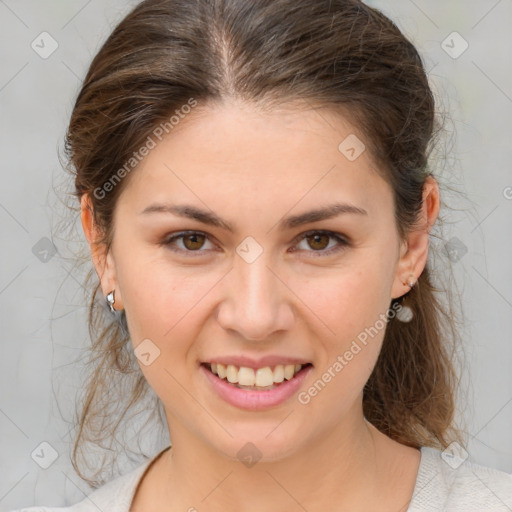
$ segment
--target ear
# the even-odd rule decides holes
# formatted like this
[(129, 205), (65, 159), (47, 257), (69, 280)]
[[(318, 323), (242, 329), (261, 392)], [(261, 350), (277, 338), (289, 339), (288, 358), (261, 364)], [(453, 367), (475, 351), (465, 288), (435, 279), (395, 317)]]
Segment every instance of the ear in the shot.
[(404, 241), (401, 247), (400, 259), (398, 261), (396, 274), (392, 289), (392, 298), (394, 299), (402, 296), (410, 290), (408, 283), (411, 279), (415, 284), (426, 266), (428, 257), (429, 241), (429, 234), (438, 217), (440, 206), (439, 187), (437, 182), (432, 176), (428, 176), (423, 187), (421, 216), (419, 220), (411, 230)]
[(105, 243), (99, 242), (102, 233), (97, 225), (94, 221), (93, 208), (90, 198), (88, 194), (83, 194), (81, 198), (81, 220), (84, 233), (89, 244), (92, 260), (97, 274), (101, 283), (101, 287), (104, 297), (111, 291), (115, 289), (115, 302), (114, 309), (123, 309), (121, 294), (117, 283), (114, 258), (110, 250), (108, 252)]

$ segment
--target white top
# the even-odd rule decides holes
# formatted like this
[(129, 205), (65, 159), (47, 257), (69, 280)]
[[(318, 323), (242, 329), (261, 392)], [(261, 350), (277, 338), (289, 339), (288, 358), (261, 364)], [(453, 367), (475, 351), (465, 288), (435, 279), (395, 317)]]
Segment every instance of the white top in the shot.
[[(501, 471), (472, 463), (467, 460), (463, 462), (456, 459), (443, 459), (441, 451), (428, 447), (422, 447), (420, 464), (411, 502), (407, 512), (481, 512), (485, 511), (512, 512), (512, 475)], [(169, 447), (159, 453), (125, 474), (112, 480), (103, 486), (93, 491), (88, 497), (76, 504), (68, 507), (32, 507), (10, 511), (12, 512), (95, 512), (99, 510), (107, 512), (129, 512), (138, 484), (151, 463)]]

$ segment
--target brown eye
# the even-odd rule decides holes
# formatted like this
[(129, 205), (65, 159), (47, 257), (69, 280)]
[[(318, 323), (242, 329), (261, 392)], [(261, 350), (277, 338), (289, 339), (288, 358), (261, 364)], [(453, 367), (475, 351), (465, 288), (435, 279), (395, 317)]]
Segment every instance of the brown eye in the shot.
[(205, 248), (205, 242), (210, 243), (213, 248), (213, 245), (206, 234), (199, 232), (183, 232), (175, 234), (163, 240), (161, 244), (176, 252), (191, 255), (195, 252), (199, 256), (210, 251), (212, 249), (207, 246)]
[[(340, 251), (349, 247), (351, 242), (343, 235), (328, 231), (311, 231), (298, 236), (299, 243), (296, 245), (301, 252), (310, 253), (311, 256), (318, 257), (327, 256)], [(300, 247), (301, 242), (306, 247)], [(294, 252), (295, 248), (291, 250)]]
[(308, 241), (309, 246), (313, 249), (318, 250), (324, 250), (329, 244), (330, 236), (322, 233), (317, 233), (319, 234), (308, 235), (306, 238)]
[(183, 245), (189, 250), (196, 250), (201, 248), (204, 243), (206, 236), (196, 233), (198, 234), (191, 234), (182, 236), (183, 241)]

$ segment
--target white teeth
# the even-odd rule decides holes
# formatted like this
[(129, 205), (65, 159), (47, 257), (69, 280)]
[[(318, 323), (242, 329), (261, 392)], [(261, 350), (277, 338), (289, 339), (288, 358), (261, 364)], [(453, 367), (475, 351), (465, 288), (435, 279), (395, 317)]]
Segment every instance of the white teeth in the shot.
[(263, 388), (282, 383), (285, 379), (289, 380), (293, 378), (295, 374), (301, 370), (303, 366), (299, 364), (276, 365), (273, 370), (268, 366), (256, 369), (245, 367), (239, 367), (232, 365), (225, 365), (221, 363), (210, 363), (211, 371), (222, 379), (227, 378), (228, 382), (242, 386), (253, 387), (255, 386)]
[(226, 374), (227, 380), (231, 383), (237, 383), (238, 381), (238, 370), (235, 366), (231, 365), (228, 365), (226, 370)]
[(214, 370), (212, 364), (212, 372), (215, 373), (217, 373), (220, 378), (223, 379), (226, 377), (226, 368), (224, 364), (218, 363), (216, 366), (216, 372)]
[(284, 368), (284, 377), (286, 380), (290, 380), (293, 376), (295, 371), (295, 365), (286, 365)]
[(253, 369), (245, 367), (241, 367), (238, 372), (238, 382), (240, 385), (249, 386), (254, 386), (255, 382), (255, 373)]
[(273, 373), (270, 367), (266, 367), (257, 369), (255, 377), (255, 385), (260, 387), (264, 387), (273, 385), (274, 381), (273, 377)]
[(282, 365), (277, 365), (274, 369), (273, 375), (273, 379), (275, 383), (280, 383), (284, 381), (284, 366)]

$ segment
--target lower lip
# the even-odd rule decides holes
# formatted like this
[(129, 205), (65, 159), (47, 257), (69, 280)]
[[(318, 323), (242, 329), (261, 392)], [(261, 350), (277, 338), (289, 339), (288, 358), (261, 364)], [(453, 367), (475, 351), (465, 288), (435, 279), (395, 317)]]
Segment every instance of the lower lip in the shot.
[(200, 370), (206, 377), (214, 389), (224, 401), (238, 408), (255, 411), (277, 406), (283, 403), (291, 397), (297, 391), (312, 368), (311, 364), (300, 371), (291, 379), (272, 389), (268, 390), (249, 390), (239, 388), (218, 377), (203, 365), (200, 365)]

